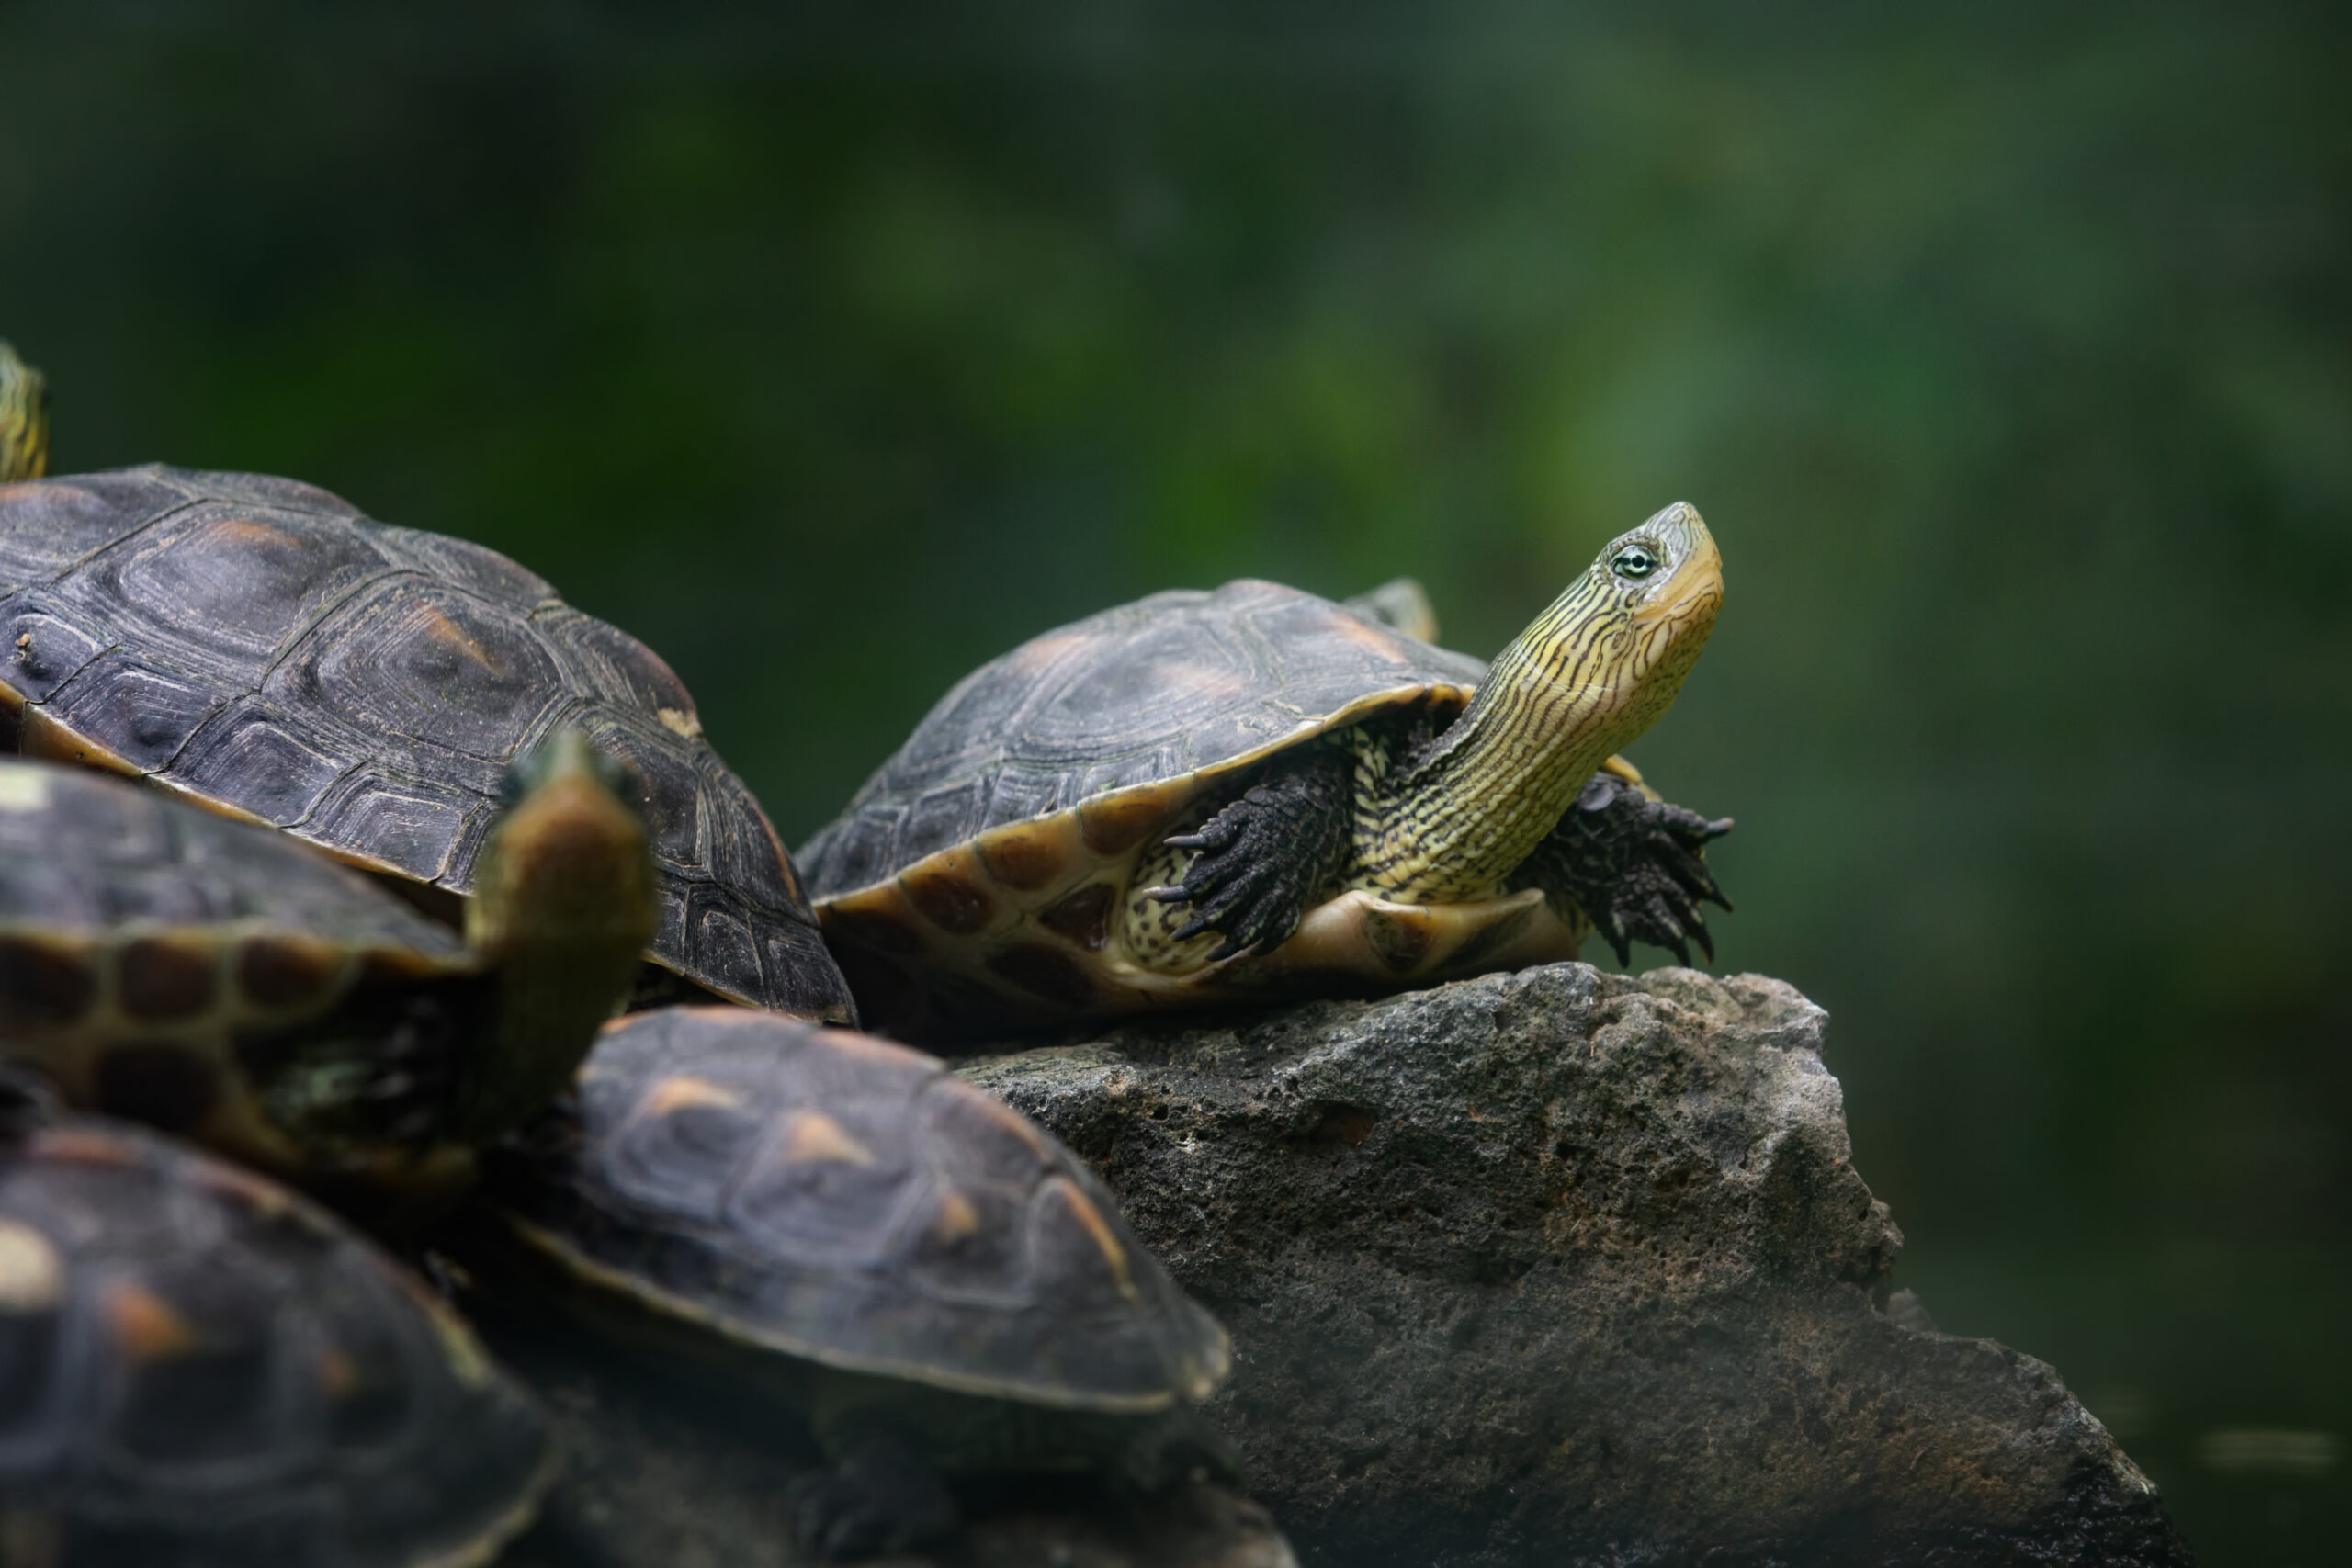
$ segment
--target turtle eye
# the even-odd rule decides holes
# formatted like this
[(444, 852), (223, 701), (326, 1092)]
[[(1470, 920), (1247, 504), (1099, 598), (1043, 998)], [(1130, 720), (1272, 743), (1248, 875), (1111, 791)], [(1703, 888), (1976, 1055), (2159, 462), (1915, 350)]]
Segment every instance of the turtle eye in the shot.
[(1626, 546), (1613, 556), (1610, 563), (1611, 570), (1616, 575), (1624, 579), (1637, 581), (1652, 575), (1661, 564), (1658, 556), (1649, 546), (1637, 543)]

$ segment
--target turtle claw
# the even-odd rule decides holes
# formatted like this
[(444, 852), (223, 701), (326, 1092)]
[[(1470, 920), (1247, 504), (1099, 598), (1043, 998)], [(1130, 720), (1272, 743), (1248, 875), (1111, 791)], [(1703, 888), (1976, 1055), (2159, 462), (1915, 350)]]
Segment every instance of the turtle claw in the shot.
[(1542, 886), (1556, 900), (1566, 898), (1609, 944), (1620, 965), (1630, 965), (1634, 941), (1663, 948), (1688, 967), (1694, 942), (1708, 964), (1714, 961), (1713, 942), (1700, 909), (1705, 902), (1733, 908), (1703, 858), (1704, 846), (1733, 829), (1733, 818), (1708, 819), (1605, 773), (1596, 775), (1521, 873), (1520, 883)]

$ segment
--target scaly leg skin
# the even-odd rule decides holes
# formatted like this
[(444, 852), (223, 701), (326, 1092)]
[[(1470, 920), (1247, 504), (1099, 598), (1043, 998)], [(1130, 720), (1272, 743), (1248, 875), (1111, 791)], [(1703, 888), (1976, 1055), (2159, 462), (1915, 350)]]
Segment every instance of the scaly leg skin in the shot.
[(797, 1476), (786, 1486), (786, 1503), (797, 1544), (803, 1554), (820, 1562), (843, 1562), (899, 1552), (953, 1531), (960, 1520), (955, 1501), (938, 1473), (913, 1444), (894, 1436), (867, 1436), (847, 1447), (828, 1467)]
[(1603, 771), (1594, 775), (1554, 829), (1512, 877), (1514, 886), (1541, 886), (1566, 922), (1580, 910), (1624, 964), (1630, 962), (1630, 944), (1636, 940), (1670, 950), (1686, 966), (1690, 962), (1689, 942), (1694, 940), (1710, 963), (1714, 951), (1699, 906), (1705, 900), (1732, 909), (1701, 855), (1705, 844), (1733, 829), (1731, 818), (1713, 820), (1656, 798), (1641, 788)]
[(1147, 898), (1190, 905), (1192, 915), (1169, 939), (1179, 943), (1212, 931), (1225, 938), (1209, 963), (1277, 946), (1295, 932), (1308, 904), (1337, 877), (1351, 850), (1353, 758), (1348, 748), (1327, 740), (1277, 759), (1250, 788), (1221, 808), (1193, 833), (1167, 839), (1170, 848), (1194, 852), (1175, 885), (1145, 890)]

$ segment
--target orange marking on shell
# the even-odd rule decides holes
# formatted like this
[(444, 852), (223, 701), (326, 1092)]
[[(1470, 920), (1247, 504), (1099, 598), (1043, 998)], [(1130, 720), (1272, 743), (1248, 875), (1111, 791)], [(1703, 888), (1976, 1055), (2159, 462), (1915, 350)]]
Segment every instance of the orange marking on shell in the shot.
[(1083, 635), (1065, 634), (1049, 634), (1033, 639), (1013, 651), (1007, 660), (1012, 667), (1027, 671), (1035, 671), (1048, 667), (1068, 654), (1089, 645), (1093, 639)]
[(646, 1095), (640, 1104), (640, 1111), (647, 1115), (666, 1116), (692, 1107), (714, 1107), (731, 1108), (741, 1104), (741, 1095), (720, 1085), (688, 1075), (676, 1075), (660, 1080)]
[(1052, 1162), (1053, 1146), (1040, 1131), (1024, 1116), (1009, 1106), (978, 1089), (966, 1088), (965, 1097), (968, 1104), (986, 1119), (1015, 1135), (1042, 1161)]
[(1408, 656), (1403, 645), (1395, 634), (1384, 628), (1367, 623), (1351, 615), (1331, 617), (1327, 630), (1375, 654), (1388, 662), (1407, 663)]
[(981, 1227), (981, 1218), (975, 1205), (960, 1192), (950, 1190), (941, 1195), (938, 1213), (932, 1228), (933, 1236), (944, 1244), (953, 1246), (977, 1234)]
[(299, 548), (303, 544), (300, 539), (284, 530), (252, 518), (233, 517), (212, 523), (206, 531), (240, 547), (286, 547)]
[(38, 1153), (44, 1158), (72, 1163), (122, 1168), (137, 1164), (137, 1156), (132, 1147), (120, 1138), (101, 1133), (76, 1129), (60, 1129), (41, 1133), (37, 1141)]
[(150, 1362), (186, 1355), (198, 1348), (200, 1341), (195, 1327), (179, 1313), (159, 1296), (141, 1286), (128, 1282), (115, 1285), (105, 1297), (104, 1311), (109, 1330), (124, 1353), (132, 1362)]
[(358, 1366), (348, 1356), (338, 1350), (329, 1349), (318, 1356), (315, 1370), (320, 1384), (330, 1399), (339, 1400), (347, 1397), (358, 1388), (361, 1381)]
[(841, 1163), (869, 1167), (876, 1163), (876, 1156), (832, 1118), (818, 1111), (805, 1110), (793, 1113), (785, 1142), (785, 1159), (789, 1163)]
[(424, 615), (420, 628), (424, 635), (446, 647), (455, 649), (486, 670), (496, 670), (495, 665), (489, 653), (458, 625), (436, 606), (426, 604), (424, 608)]
[(1139, 1301), (1139, 1293), (1134, 1282), (1124, 1248), (1101, 1211), (1072, 1184), (1057, 1182), (1056, 1190), (1072, 1217), (1084, 1228), (1099, 1248), (1120, 1292), (1130, 1301)]

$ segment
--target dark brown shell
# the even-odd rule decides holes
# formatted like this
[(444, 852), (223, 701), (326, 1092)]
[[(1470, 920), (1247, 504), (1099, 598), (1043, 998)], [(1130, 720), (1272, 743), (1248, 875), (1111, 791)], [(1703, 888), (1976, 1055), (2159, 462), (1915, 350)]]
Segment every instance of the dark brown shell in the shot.
[(948, 693), (834, 820), (799, 852), (812, 897), (821, 902), (868, 886), (997, 827), (1056, 814), (1119, 791), (1216, 772), (1320, 732), (1340, 715), (1362, 716), (1372, 698), (1405, 705), (1439, 691), (1459, 700), (1485, 676), (1485, 662), (1410, 638), (1321, 597), (1269, 581), (1241, 580), (1215, 590), (1160, 592), (1044, 634), (974, 671)]
[(447, 1568), (485, 1562), (527, 1521), (552, 1475), (554, 1454), (535, 1408), (431, 1292), (337, 1221), (272, 1184), (141, 1130), (97, 1120), (67, 1120), (35, 1132), (0, 1134), (0, 1558), (105, 1568)]
[(574, 725), (634, 764), (645, 784), (663, 897), (652, 957), (721, 996), (811, 1017), (853, 1019), (847, 989), (826, 953), (789, 860), (754, 799), (702, 739), (691, 697), (665, 663), (625, 633), (564, 604), (544, 581), (498, 554), (461, 540), (375, 523), (328, 492), (284, 479), (151, 467), (0, 487), (0, 728), (17, 730), (26, 751), (113, 768), (287, 831), (361, 865), (461, 895), (469, 888), (505, 764), (557, 728)]
[(492, 1161), (488, 1191), (527, 1237), (581, 1277), (737, 1340), (844, 1369), (1060, 1408), (1142, 1413), (1205, 1395), (1229, 1363), (1225, 1334), (1134, 1239), (1102, 1185), (1068, 1149), (1012, 1109), (947, 1072), (937, 1059), (869, 1036), (735, 1010), (673, 1007), (612, 1023), (582, 1074), (575, 1111), (549, 1119), (526, 1154)]

